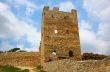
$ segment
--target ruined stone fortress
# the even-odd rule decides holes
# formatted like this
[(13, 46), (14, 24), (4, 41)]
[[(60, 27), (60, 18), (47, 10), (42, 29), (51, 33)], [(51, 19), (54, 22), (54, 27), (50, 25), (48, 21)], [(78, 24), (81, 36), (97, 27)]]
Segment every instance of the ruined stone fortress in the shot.
[(78, 22), (77, 24), (77, 14), (76, 10), (71, 10), (71, 12), (66, 12), (58, 11), (60, 10), (56, 7), (55, 6), (53, 10), (49, 10), (49, 7), (44, 7), (42, 15), (42, 26), (41, 41), (41, 62), (47, 62), (56, 60), (63, 59), (73, 58), (73, 60), (81, 60), (80, 42), (79, 39)]
[(80, 46), (80, 44), (79, 33), (78, 28), (77, 11), (73, 9), (72, 8), (71, 12), (66, 12), (58, 11), (60, 10), (56, 7), (53, 8), (53, 10), (50, 10), (48, 6), (45, 6), (43, 9), (42, 18), (41, 41), (40, 45), (39, 52), (19, 52), (5, 53), (1, 53), (0, 56), (0, 65), (11, 65), (15, 66), (30, 67), (34, 67), (38, 65), (42, 65), (44, 69), (48, 72), (110, 72), (110, 59), (109, 57), (102, 60), (94, 60), (82, 61)]

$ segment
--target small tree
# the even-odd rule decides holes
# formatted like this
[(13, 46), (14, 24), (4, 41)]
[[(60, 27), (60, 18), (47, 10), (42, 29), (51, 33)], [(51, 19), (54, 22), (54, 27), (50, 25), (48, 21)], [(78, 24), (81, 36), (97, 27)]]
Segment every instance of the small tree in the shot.
[(8, 51), (6, 52), (17, 52), (15, 51), (20, 50), (20, 48), (14, 48)]
[(3, 53), (3, 51), (0, 51), (0, 53)]

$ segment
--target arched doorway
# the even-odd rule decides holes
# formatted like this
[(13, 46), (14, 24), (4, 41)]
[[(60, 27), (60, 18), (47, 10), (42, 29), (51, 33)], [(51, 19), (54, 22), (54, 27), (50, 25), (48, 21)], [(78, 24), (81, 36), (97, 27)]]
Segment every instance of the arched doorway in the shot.
[(73, 53), (70, 49), (69, 53), (69, 57), (73, 57)]

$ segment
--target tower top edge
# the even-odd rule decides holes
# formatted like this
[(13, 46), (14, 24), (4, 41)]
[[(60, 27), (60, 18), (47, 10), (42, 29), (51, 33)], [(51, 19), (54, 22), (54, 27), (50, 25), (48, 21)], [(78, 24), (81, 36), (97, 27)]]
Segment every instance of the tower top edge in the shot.
[[(63, 12), (67, 13), (64, 11), (59, 11), (59, 7), (54, 7), (52, 11), (51, 9), (50, 11), (49, 6), (44, 6), (43, 10), (44, 12), (47, 11), (59, 12)], [(75, 9), (71, 9), (71, 12), (66, 12), (69, 13), (77, 12), (77, 10)]]

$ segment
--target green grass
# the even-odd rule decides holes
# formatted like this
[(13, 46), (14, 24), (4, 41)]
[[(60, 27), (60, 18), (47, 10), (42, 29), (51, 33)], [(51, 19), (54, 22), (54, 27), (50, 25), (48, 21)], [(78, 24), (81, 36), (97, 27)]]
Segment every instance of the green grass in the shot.
[(19, 68), (12, 66), (7, 65), (5, 66), (0, 66), (0, 71), (5, 72), (29, 72), (29, 70), (27, 69), (22, 70)]
[(36, 67), (37, 72), (45, 72), (47, 71), (43, 70), (43, 66), (39, 65)]

